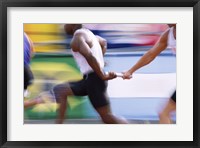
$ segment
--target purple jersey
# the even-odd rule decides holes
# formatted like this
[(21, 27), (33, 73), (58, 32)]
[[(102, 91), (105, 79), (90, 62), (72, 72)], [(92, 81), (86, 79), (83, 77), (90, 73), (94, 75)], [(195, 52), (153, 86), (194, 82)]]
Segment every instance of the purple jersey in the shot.
[(31, 54), (31, 46), (28, 38), (24, 33), (24, 64), (25, 66), (30, 64)]

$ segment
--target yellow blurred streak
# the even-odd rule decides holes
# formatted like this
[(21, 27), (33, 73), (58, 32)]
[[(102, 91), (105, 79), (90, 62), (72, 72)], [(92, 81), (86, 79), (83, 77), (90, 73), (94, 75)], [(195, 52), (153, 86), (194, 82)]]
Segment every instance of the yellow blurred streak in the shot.
[(48, 70), (53, 71), (62, 71), (60, 70), (65, 71), (69, 71), (67, 72), (72, 71), (74, 71), (74, 68), (71, 66), (67, 64), (59, 63), (52, 63), (46, 62), (48, 63), (42, 62), (44, 63), (35, 63), (31, 64), (32, 71), (33, 70), (48, 71)]
[(56, 79), (57, 80), (67, 81), (74, 80), (79, 80), (83, 77), (82, 76), (79, 71), (78, 71), (72, 66), (68, 64), (58, 63), (52, 63), (45, 62), (41, 63), (35, 63), (31, 64), (31, 68), (33, 72), (34, 73), (38, 72), (42, 72), (45, 78), (46, 77), (52, 77)]
[[(88, 101), (85, 99), (79, 100), (81, 99), (75, 99), (75, 98), (70, 96), (70, 98), (69, 96), (67, 101), (70, 108), (70, 109), (74, 109), (82, 104), (83, 104)], [(88, 97), (83, 97), (86, 98)]]
[[(24, 32), (26, 32), (33, 42), (33, 43), (38, 42), (53, 42), (62, 40), (65, 38), (61, 35), (58, 34), (61, 33), (62, 33), (60, 29), (60, 25), (62, 24), (24, 24)], [(44, 45), (42, 46), (34, 46), (35, 51), (38, 52), (54, 52), (59, 49), (61, 49), (64, 47), (60, 45)]]
[(43, 41), (58, 40), (64, 39), (60, 36), (56, 36), (48, 34), (49, 33), (59, 33), (60, 31), (60, 25), (58, 24), (24, 24), (24, 30), (25, 32), (40, 33), (47, 33), (46, 35), (44, 34), (44, 35), (28, 34), (33, 41), (34, 42)]
[(39, 104), (34, 106), (32, 110), (32, 112), (42, 112), (45, 113), (43, 112), (47, 113), (56, 112), (57, 108), (58, 110), (59, 105), (56, 103), (42, 103), (44, 104)]

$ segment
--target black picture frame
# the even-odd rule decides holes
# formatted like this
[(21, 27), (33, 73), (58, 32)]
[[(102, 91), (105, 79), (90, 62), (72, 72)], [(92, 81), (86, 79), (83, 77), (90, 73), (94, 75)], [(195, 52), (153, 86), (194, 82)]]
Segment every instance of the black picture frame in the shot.
[[(200, 117), (199, 90), (199, 78), (200, 70), (199, 66), (200, 58), (200, 43), (197, 41), (200, 41), (200, 4), (199, 0), (119, 0), (117, 1), (111, 0), (55, 0), (1, 0), (0, 5), (0, 33), (0, 73), (0, 89), (1, 87), (0, 96), (0, 146), (4, 148), (39, 147), (65, 147), (67, 148), (84, 147), (134, 147), (146, 148), (147, 147), (158, 148), (156, 147), (175, 148), (177, 147), (182, 148), (191, 148), (200, 147)], [(7, 38), (7, 7), (193, 7), (193, 38), (194, 36), (193, 45), (193, 81), (193, 97), (194, 95), (193, 104), (193, 137), (194, 137), (193, 141), (130, 141), (126, 142), (120, 141), (116, 142), (110, 141), (93, 141), (89, 142), (77, 141), (70, 141), (66, 142), (62, 141), (61, 142), (47, 141), (8, 141), (7, 138), (7, 73)]]

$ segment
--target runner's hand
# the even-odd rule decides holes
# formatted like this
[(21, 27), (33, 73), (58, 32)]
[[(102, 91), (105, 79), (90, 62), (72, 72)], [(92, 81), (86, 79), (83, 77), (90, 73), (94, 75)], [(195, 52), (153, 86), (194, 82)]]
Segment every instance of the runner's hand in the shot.
[(110, 80), (116, 78), (117, 76), (115, 72), (109, 72), (104, 75), (104, 80)]
[(132, 72), (131, 74), (128, 70), (127, 72), (122, 72), (123, 74), (122, 78), (125, 79), (131, 79), (132, 77)]

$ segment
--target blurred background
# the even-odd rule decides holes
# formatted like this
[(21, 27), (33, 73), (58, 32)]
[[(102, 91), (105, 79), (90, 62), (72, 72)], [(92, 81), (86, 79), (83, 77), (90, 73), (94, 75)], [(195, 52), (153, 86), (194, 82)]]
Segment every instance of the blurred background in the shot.
[[(108, 94), (110, 98), (112, 109), (115, 115), (126, 117), (131, 123), (142, 124), (158, 123), (158, 113), (162, 108), (176, 87), (176, 58), (170, 49), (166, 49), (151, 63), (137, 71), (136, 72), (131, 80), (123, 80), (119, 78), (109, 81), (108, 88)], [(55, 84), (70, 81), (78, 80), (82, 78), (82, 76), (71, 54), (69, 45), (71, 38), (65, 34), (63, 28), (64, 24), (24, 24), (24, 32), (30, 37), (33, 42), (35, 51), (34, 56), (31, 61), (30, 67), (34, 75), (34, 82), (29, 88), (30, 95), (26, 99), (31, 99), (35, 97), (42, 91), (50, 90)], [(95, 34), (107, 39), (108, 45), (107, 53), (105, 55), (105, 63), (106, 61), (105, 71), (111, 71), (122, 72), (127, 70), (135, 64), (144, 53), (148, 50), (156, 43), (160, 35), (169, 27), (165, 24), (84, 24), (84, 27), (88, 28)], [(80, 123), (101, 123), (98, 115), (92, 107), (88, 98), (86, 97), (69, 97), (66, 118), (68, 118), (67, 123), (79, 124)], [(25, 123), (33, 123), (38, 124), (45, 123), (54, 123), (54, 119), (56, 118), (56, 111), (57, 105), (54, 103), (48, 102), (50, 103), (41, 104), (24, 110), (24, 119)], [(176, 116), (174, 112), (173, 116), (174, 124), (176, 121)]]

